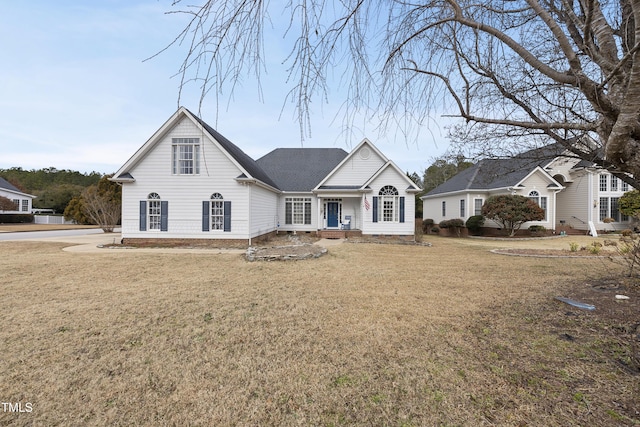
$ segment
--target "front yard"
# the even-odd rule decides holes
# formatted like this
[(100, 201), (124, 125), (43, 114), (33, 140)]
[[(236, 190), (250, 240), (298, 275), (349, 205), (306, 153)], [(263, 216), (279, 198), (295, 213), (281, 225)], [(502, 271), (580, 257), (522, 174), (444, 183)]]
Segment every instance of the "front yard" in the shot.
[[(603, 259), (526, 258), (497, 255), (487, 250), (518, 244), (425, 236), (433, 247), (358, 243), (331, 247), (328, 254), (318, 259), (287, 262), (246, 262), (239, 254), (167, 254), (105, 249), (105, 253), (80, 254), (61, 251), (62, 243), (0, 242), (0, 338), (2, 353), (0, 368), (0, 401), (30, 404), (31, 411), (0, 411), (0, 425), (378, 425), (401, 426), (444, 425), (640, 425), (639, 290), (620, 287), (620, 282), (599, 280), (617, 268)], [(596, 305), (596, 311), (583, 311), (554, 300), (555, 296), (572, 297)], [(537, 243), (544, 247), (568, 248), (568, 240)], [(616, 293), (631, 296), (631, 300), (615, 300)]]

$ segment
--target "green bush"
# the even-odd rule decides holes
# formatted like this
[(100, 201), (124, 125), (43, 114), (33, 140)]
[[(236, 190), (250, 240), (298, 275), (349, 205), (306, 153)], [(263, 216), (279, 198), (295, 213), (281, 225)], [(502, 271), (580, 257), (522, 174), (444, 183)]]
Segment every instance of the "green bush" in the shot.
[(465, 221), (460, 218), (456, 218), (454, 219), (444, 220), (439, 223), (439, 227), (445, 229), (449, 229), (454, 232), (455, 232), (458, 237), (461, 235), (461, 229), (465, 227), (464, 222)]
[(31, 214), (0, 214), (0, 223), (33, 223), (35, 217)]
[(472, 233), (475, 234), (479, 234), (484, 224), (484, 217), (481, 215), (475, 215), (468, 218), (465, 224), (466, 228)]
[(434, 224), (435, 224), (433, 219), (423, 219), (422, 226), (422, 230), (424, 234), (430, 234), (433, 228)]
[(531, 225), (528, 229), (531, 235), (534, 236), (540, 236), (545, 234), (546, 233), (546, 229), (544, 226), (540, 225)]

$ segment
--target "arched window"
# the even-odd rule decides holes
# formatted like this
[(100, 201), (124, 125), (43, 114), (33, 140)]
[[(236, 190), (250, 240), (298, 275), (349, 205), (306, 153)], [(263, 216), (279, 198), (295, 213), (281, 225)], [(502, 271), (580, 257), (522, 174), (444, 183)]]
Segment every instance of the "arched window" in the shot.
[(153, 192), (149, 194), (147, 198), (147, 222), (149, 230), (154, 230), (161, 231), (161, 199), (158, 193)]
[(545, 212), (545, 219), (546, 221), (547, 213), (547, 197), (545, 196), (541, 196), (539, 192), (536, 190), (531, 190), (528, 195), (528, 197), (541, 207)]
[(399, 194), (397, 189), (394, 186), (388, 185), (381, 188), (379, 192), (380, 208), (378, 212), (378, 220), (384, 222), (399, 222)]
[(379, 192), (379, 195), (397, 195), (399, 194), (397, 190), (394, 186), (387, 185), (387, 186), (382, 187)]
[(211, 225), (210, 230), (224, 230), (224, 201), (223, 196), (219, 193), (213, 193), (210, 198), (211, 200), (210, 207), (211, 205), (210, 219), (211, 217)]

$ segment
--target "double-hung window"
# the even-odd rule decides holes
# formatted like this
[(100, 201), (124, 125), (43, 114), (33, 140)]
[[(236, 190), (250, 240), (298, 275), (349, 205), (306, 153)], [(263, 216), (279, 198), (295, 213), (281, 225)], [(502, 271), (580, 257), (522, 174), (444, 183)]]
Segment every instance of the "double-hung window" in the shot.
[(311, 225), (311, 198), (297, 197), (285, 198), (285, 224), (302, 225)]
[(168, 201), (161, 199), (158, 193), (153, 192), (148, 195), (146, 199), (140, 200), (139, 219), (139, 231), (168, 231)]
[(156, 193), (152, 193), (148, 195), (147, 206), (147, 218), (148, 230), (154, 230), (161, 231), (161, 203), (160, 196)]
[(599, 191), (607, 191), (608, 189), (607, 183), (608, 179), (606, 174), (600, 174), (599, 177)]
[(464, 199), (460, 199), (460, 216), (461, 218), (465, 218), (466, 214), (465, 204), (465, 200)]
[(545, 215), (544, 219), (546, 220), (547, 216), (547, 197), (545, 196), (541, 196), (539, 192), (535, 190), (531, 190), (533, 191), (530, 191), (528, 197), (532, 200), (538, 204), (538, 206), (544, 210), (544, 215)]
[(211, 223), (210, 230), (224, 230), (224, 203), (223, 196), (219, 193), (214, 193), (211, 197), (211, 201), (210, 205), (211, 211)]
[(380, 208), (378, 212), (379, 216), (378, 220), (384, 222), (399, 222), (399, 207), (400, 207), (398, 190), (393, 186), (388, 185), (383, 187), (379, 192)]
[(477, 215), (482, 215), (482, 213), (483, 199), (474, 199), (474, 215), (479, 216)]
[(607, 218), (612, 218), (616, 222), (621, 222), (628, 221), (629, 217), (621, 213), (619, 209), (619, 197), (599, 197), (599, 217), (600, 221), (604, 221)]
[(231, 228), (232, 224), (231, 219), (231, 200), (225, 200), (221, 193), (216, 192), (211, 195), (209, 199), (202, 201), (202, 231), (205, 232), (214, 231), (231, 232)]
[(172, 138), (172, 173), (175, 175), (196, 175), (200, 173), (199, 167), (200, 151), (200, 142), (199, 138)]

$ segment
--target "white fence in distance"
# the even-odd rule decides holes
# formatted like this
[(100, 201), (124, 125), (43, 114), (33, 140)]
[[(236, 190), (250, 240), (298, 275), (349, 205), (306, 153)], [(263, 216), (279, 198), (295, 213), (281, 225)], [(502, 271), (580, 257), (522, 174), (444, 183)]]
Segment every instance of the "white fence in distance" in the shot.
[(34, 215), (34, 223), (37, 224), (75, 224), (75, 221), (71, 220), (65, 220), (63, 215)]

